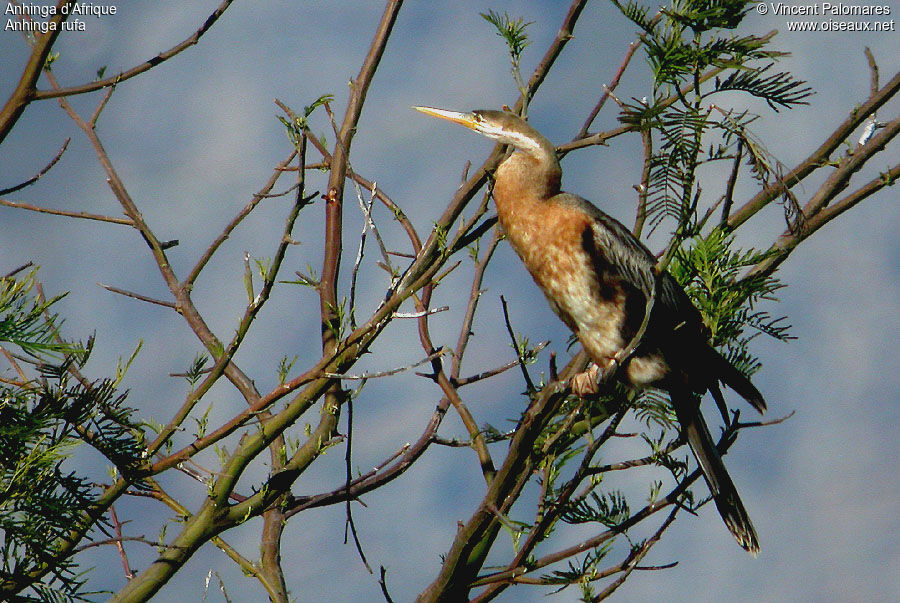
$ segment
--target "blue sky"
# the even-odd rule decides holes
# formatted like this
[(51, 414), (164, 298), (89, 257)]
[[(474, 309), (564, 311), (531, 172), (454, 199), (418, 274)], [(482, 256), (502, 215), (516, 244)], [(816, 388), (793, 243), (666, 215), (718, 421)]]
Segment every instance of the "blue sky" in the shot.
[[(797, 411), (784, 425), (744, 433), (726, 460), (760, 534), (763, 551), (755, 560), (736, 547), (711, 508), (679, 520), (646, 560), (652, 564), (680, 563), (673, 569), (635, 574), (618, 593), (622, 600), (888, 600), (900, 598), (900, 478), (896, 472), (900, 338), (900, 220), (895, 189), (886, 189), (807, 240), (782, 268), (781, 303), (767, 309), (788, 316), (798, 340), (786, 344), (757, 339), (754, 350), (765, 363), (754, 381), (766, 395), (773, 418)], [(382, 2), (236, 2), (197, 46), (117, 89), (100, 119), (98, 132), (133, 197), (160, 238), (182, 241), (169, 255), (182, 276), (227, 221), (249, 200), (289, 151), (273, 98), (298, 109), (325, 93), (333, 94), (338, 118), (382, 11)], [(486, 140), (409, 110), (412, 104), (464, 109), (513, 104), (515, 92), (502, 42), (477, 14), (491, 9), (534, 22), (522, 64), (528, 74), (556, 33), (568, 2), (460, 1), (451, 3), (409, 2), (404, 6), (364, 110), (352, 156), (353, 167), (391, 195), (423, 234), (454, 191), (467, 160), (477, 165), (491, 149)], [(167, 375), (184, 370), (200, 348), (175, 313), (105, 292), (99, 282), (161, 298), (167, 294), (144, 243), (129, 229), (0, 208), (0, 272), (34, 260), (48, 292), (71, 291), (59, 307), (71, 337), (98, 336), (92, 371), (100, 377), (143, 338), (144, 348), (128, 377), (131, 402), (148, 415), (164, 416), (184, 398), (185, 384)], [(476, 506), (481, 486), (477, 465), (466, 450), (432, 449), (415, 469), (356, 509), (356, 521), (371, 564), (384, 566), (396, 601), (408, 600), (433, 578), (457, 526)], [(900, 67), (898, 32), (788, 33), (785, 17), (753, 12), (744, 21), (747, 34), (781, 30), (773, 46), (792, 53), (779, 66), (808, 81), (817, 93), (806, 107), (775, 114), (762, 103), (737, 105), (761, 114), (754, 131), (786, 166), (796, 164), (868, 95), (869, 75), (862, 49), (871, 47), (886, 82)], [(53, 100), (33, 104), (0, 149), (3, 187), (28, 178), (53, 156), (67, 136), (73, 139), (61, 162), (36, 185), (9, 198), (45, 206), (115, 215), (120, 213), (86, 141)], [(144, 60), (184, 39), (204, 21), (217, 2), (119, 1), (117, 15), (87, 19), (86, 30), (61, 36), (54, 71), (64, 86), (91, 80), (102, 65), (108, 75)], [(530, 120), (556, 144), (571, 139), (618, 66), (635, 30), (606, 2), (590, 2), (556, 68), (530, 107)], [(343, 539), (343, 509), (337, 507), (299, 515), (286, 528), (283, 556), (290, 588), (298, 600), (378, 600), (378, 586)], [(492, 270), (467, 362), (471, 370), (512, 359), (500, 315), (499, 295), (507, 297), (516, 327), (565, 356), (567, 335), (509, 249), (503, 245)], [(356, 461), (364, 471), (419, 435), (441, 394), (423, 378), (405, 377), (371, 383), (356, 402)], [(271, 256), (287, 205), (273, 199), (236, 232), (198, 283), (195, 298), (217, 334), (231, 334), (244, 301), (242, 255)], [(319, 305), (312, 292), (285, 288), (261, 317), (240, 361), (263, 389), (276, 383), (275, 367), (283, 354), (299, 355), (298, 366), (315, 359), (317, 324), (303, 322), (304, 312)], [(564, 185), (625, 222), (631, 221), (640, 166), (639, 140), (623, 140), (610, 147), (592, 148), (566, 157)], [(263, 593), (215, 548), (208, 546), (162, 591), (157, 600), (199, 600), (208, 570), (219, 571), (235, 600), (263, 600)], [(519, 411), (521, 384), (512, 373), (466, 400), (480, 419), (501, 426)], [(422, 357), (412, 324), (394, 327), (358, 369), (381, 370), (410, 363)], [(437, 293), (434, 304), (452, 308), (432, 321), (435, 343), (453, 345), (468, 286), (466, 272)], [(300, 217), (287, 273), (320, 262), (321, 206), (315, 204)], [(20, 34), (0, 31), (0, 94), (5, 100), (28, 53)], [(297, 495), (330, 489), (341, 481), (343, 450), (335, 450), (295, 485)], [(753, 219), (740, 234), (744, 245), (764, 245), (785, 227), (774, 206)], [(94, 554), (94, 587), (118, 589), (124, 580), (113, 549)], [(126, 530), (155, 537), (163, 514), (151, 504), (137, 503)], [(648, 94), (647, 67), (638, 55), (617, 93), (623, 99)], [(239, 398), (222, 387), (210, 395), (212, 422), (240, 408)], [(252, 522), (225, 538), (249, 556), (256, 557), (258, 524)], [(376, 269), (363, 275), (362, 309), (373, 307), (386, 282)], [(354, 250), (362, 223), (349, 191), (346, 249)], [(167, 486), (198, 504), (204, 487), (175, 477)], [(544, 601), (544, 589), (508, 590), (503, 601)], [(388, 243), (403, 249), (403, 237), (378, 207)], [(614, 105), (609, 103), (595, 123), (599, 130), (616, 125)], [(83, 115), (92, 113), (98, 94), (72, 99)], [(152, 560), (152, 553), (136, 546), (128, 549), (137, 568)], [(895, 146), (872, 163), (877, 171), (895, 163)], [(448, 418), (440, 433), (448, 437), (463, 434), (459, 421)], [(802, 201), (816, 190), (812, 181), (797, 191)], [(313, 127), (328, 135), (329, 126), (320, 113)], [(894, 118), (897, 102), (883, 109), (882, 120)], [(312, 176), (311, 188), (324, 186), (321, 176)]]

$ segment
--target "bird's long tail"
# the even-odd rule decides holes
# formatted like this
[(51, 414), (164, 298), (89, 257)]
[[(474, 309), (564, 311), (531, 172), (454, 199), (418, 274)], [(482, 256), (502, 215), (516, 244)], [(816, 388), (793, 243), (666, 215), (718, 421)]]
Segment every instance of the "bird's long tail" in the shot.
[(737, 393), (755, 408), (758, 412), (763, 413), (767, 407), (766, 403), (760, 391), (754, 386), (750, 380), (733, 366), (728, 360), (712, 347), (707, 348), (712, 353), (709, 361), (712, 365), (713, 371), (717, 378)]
[(699, 410), (699, 402), (696, 397), (690, 394), (680, 394), (672, 393), (672, 399), (681, 428), (697, 460), (722, 519), (741, 547), (755, 556), (759, 551), (758, 537), (746, 510), (719, 454), (706, 424)]

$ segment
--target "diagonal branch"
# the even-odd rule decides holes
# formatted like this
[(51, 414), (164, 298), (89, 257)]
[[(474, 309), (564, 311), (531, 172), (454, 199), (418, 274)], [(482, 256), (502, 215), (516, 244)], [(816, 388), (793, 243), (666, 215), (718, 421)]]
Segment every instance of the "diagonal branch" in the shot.
[(69, 8), (76, 0), (59, 0), (56, 7), (56, 12), (48, 22), (47, 33), (36, 35), (31, 54), (20, 79), (15, 89), (0, 113), (0, 144), (4, 140), (23, 113), (27, 105), (36, 98), (36, 85), (54, 44), (62, 29), (60, 25), (68, 17), (68, 10), (63, 12), (63, 7)]
[(734, 230), (787, 190), (796, 186), (811, 174), (827, 164), (832, 154), (847, 138), (852, 132), (866, 121), (874, 113), (900, 91), (900, 72), (898, 72), (882, 89), (871, 95), (867, 101), (860, 106), (853, 109), (850, 114), (817, 149), (781, 179), (766, 187), (732, 213), (728, 221), (729, 230)]
[(55, 87), (49, 90), (37, 90), (32, 99), (37, 100), (70, 96), (95, 91), (103, 88), (114, 87), (119, 83), (147, 71), (173, 57), (189, 47), (197, 44), (199, 40), (225, 12), (234, 0), (224, 0), (192, 35), (175, 46), (132, 68), (113, 76), (77, 86), (62, 88)]

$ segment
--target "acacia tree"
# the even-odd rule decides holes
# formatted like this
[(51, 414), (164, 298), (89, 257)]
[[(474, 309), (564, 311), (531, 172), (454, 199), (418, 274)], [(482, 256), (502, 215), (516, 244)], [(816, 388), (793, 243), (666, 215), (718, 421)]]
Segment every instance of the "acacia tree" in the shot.
[[(278, 102), (290, 147), (269, 178), (185, 271), (169, 258), (179, 242), (164, 240), (146, 220), (103, 145), (100, 118), (115, 89), (196, 43), (231, 5), (224, 1), (194, 35), (156, 57), (117, 75), (70, 88), (60, 85), (52, 68), (57, 29), (28, 39), (32, 55), (0, 117), (0, 143), (32, 103), (54, 98), (90, 143), (124, 217), (43, 208), (5, 198), (51, 172), (63, 151), (33, 178), (2, 191), (2, 205), (121, 225), (137, 231), (136, 244), (146, 246), (169, 293), (165, 299), (107, 286), (110, 291), (175, 312), (204, 349), (183, 373), (187, 391), (168, 416), (145, 416), (142, 402), (118, 390), (134, 354), (107, 379), (86, 376), (91, 344), (65, 341), (33, 274), (13, 269), (2, 279), (0, 341), (14, 376), (3, 379), (2, 452), (3, 597), (29, 600), (89, 598), (90, 575), (81, 574), (80, 556), (90, 546), (118, 547), (126, 578), (113, 600), (148, 600), (208, 542), (220, 548), (275, 601), (290, 600), (280, 553), (282, 533), (292, 517), (328, 505), (346, 505), (348, 530), (366, 564), (349, 505), (373, 490), (396, 487), (405, 472), (438, 445), (458, 448), (460, 465), (475, 464), (485, 483), (420, 601), (491, 600), (513, 585), (577, 586), (585, 600), (602, 600), (626, 580), (675, 519), (707, 502), (703, 490), (691, 490), (700, 472), (682, 459), (682, 441), (665, 397), (651, 391), (637, 395), (617, 386), (608, 374), (598, 397), (584, 400), (570, 394), (569, 379), (586, 368), (586, 355), (577, 352), (561, 366), (505, 318), (516, 359), (500, 366), (463, 370), (490, 264), (502, 239), (490, 203), (490, 175), (509, 150), (497, 146), (449, 197), (427, 233), (408, 219), (396, 196), (350, 166), (354, 134), (365, 125), (361, 111), (404, 2), (389, 0), (356, 78), (343, 117), (333, 114), (331, 97), (314, 95), (301, 111)], [(740, 0), (718, 3), (678, 0), (656, 14), (637, 3), (615, 4), (638, 31), (607, 87), (570, 141), (557, 148), (562, 156), (636, 136), (643, 150), (641, 182), (636, 185), (634, 233), (671, 232), (659, 261), (691, 294), (719, 347), (748, 374), (760, 367), (748, 344), (757, 333), (788, 338), (783, 321), (757, 308), (780, 288), (774, 273), (798, 245), (830, 221), (894, 182), (899, 164), (862, 183), (854, 176), (900, 133), (900, 117), (881, 124), (873, 116), (900, 88), (900, 72), (882, 87), (873, 56), (871, 93), (802, 161), (791, 167), (776, 162), (752, 133), (753, 114), (728, 108), (735, 93), (764, 99), (775, 111), (804, 103), (811, 90), (778, 67), (772, 35), (736, 34), (751, 4)], [(415, 320), (425, 377), (435, 384), (436, 409), (418, 437), (368, 472), (353, 472), (353, 401), (365, 398), (367, 382), (390, 378), (402, 369), (354, 373), (354, 367), (379, 339), (404, 320)], [(289, 204), (281, 231), (270, 233), (271, 257), (244, 259), (246, 303), (229, 336), (214, 333), (208, 312), (192, 298), (193, 287), (215, 261), (224, 243), (287, 178)], [(313, 360), (281, 359), (278, 385), (267, 390), (235, 360), (275, 288), (310, 288), (318, 297), (318, 307), (300, 318), (320, 325), (320, 356)], [(527, 77), (521, 62), (529, 24), (492, 11), (483, 15), (506, 42), (519, 95), (510, 109), (524, 115), (569, 41), (587, 0), (573, 0), (542, 58)], [(520, 370), (525, 393), (510, 392), (513, 428), (504, 431), (483, 423), (466, 389), (511, 370)], [(457, 341), (443, 346), (431, 336), (432, 299), (453, 270), (469, 270), (471, 295), (459, 315)], [(772, 203), (783, 206), (787, 225), (763, 250), (736, 248), (733, 235), (752, 217)], [(319, 493), (294, 496), (291, 486), (333, 446), (345, 449), (347, 471)], [(171, 519), (156, 541), (123, 533), (135, 500), (148, 498), (171, 509)], [(310, 219), (311, 206), (323, 206), (321, 268), (292, 270), (309, 261), (291, 238), (300, 215)], [(628, 416), (639, 420), (644, 455), (605, 463), (598, 459)], [(651, 95), (624, 101), (614, 93), (636, 53), (645, 53), (651, 68)], [(101, 454), (112, 468), (102, 483), (70, 471), (65, 462), (79, 441)], [(256, 516), (261, 518), (259, 559), (249, 559), (228, 542), (228, 533)], [(208, 398), (217, 384), (245, 403), (241, 411), (212, 423)], [(204, 494), (199, 504), (172, 495), (164, 480), (173, 471), (188, 474)], [(649, 494), (630, 498), (602, 481), (616, 472), (634, 473)], [(375, 299), (358, 298), (357, 278), (368, 270), (383, 270), (386, 283)], [(345, 251), (344, 218), (357, 200), (365, 225), (353, 248)], [(127, 546), (157, 546), (158, 557), (135, 573), (128, 560)], [(718, 443), (724, 453), (747, 426), (735, 409)], [(553, 536), (566, 525), (582, 526), (588, 536), (565, 548)], [(96, 92), (97, 107), (89, 117), (78, 113), (67, 98)], [(608, 104), (618, 113), (619, 126), (595, 132), (594, 120)], [(448, 438), (438, 432), (447, 413), (455, 413), (467, 433)], [(328, 171), (322, 198), (306, 184), (309, 172)], [(334, 126), (325, 137), (315, 135), (310, 122), (321, 114)], [(706, 186), (710, 172), (727, 172), (723, 186)], [(657, 478), (648, 481), (632, 468), (660, 467)], [(744, 179), (755, 184), (755, 193), (743, 198), (736, 192)], [(376, 206), (388, 208), (392, 221), (375, 221)], [(395, 229), (407, 238), (403, 248), (393, 246)], [(529, 367), (538, 361), (547, 369), (538, 378)], [(857, 142), (850, 137), (866, 124), (868, 130)], [(382, 567), (382, 592), (391, 599)], [(826, 174), (810, 191), (811, 176)], [(66, 20), (61, 9), (49, 22)]]

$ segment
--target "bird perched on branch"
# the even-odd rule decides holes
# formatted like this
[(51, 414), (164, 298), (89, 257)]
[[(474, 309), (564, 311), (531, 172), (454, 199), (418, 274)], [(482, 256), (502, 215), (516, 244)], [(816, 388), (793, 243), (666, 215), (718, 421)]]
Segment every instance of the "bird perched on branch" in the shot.
[[(618, 378), (636, 388), (656, 388), (668, 392), (683, 434), (692, 449), (725, 524), (742, 547), (755, 555), (759, 549), (757, 534), (728, 473), (700, 411), (700, 397), (709, 390), (723, 410), (725, 406), (719, 383), (727, 384), (761, 413), (767, 405), (755, 386), (710, 345), (707, 327), (686, 293), (668, 273), (657, 271), (655, 257), (626, 227), (584, 199), (560, 190), (562, 171), (553, 145), (523, 119), (508, 111), (482, 110), (459, 112), (417, 106), (418, 111), (457, 123), (499, 142), (514, 147), (515, 151), (498, 166), (494, 175), (493, 193), (502, 230), (556, 313), (578, 338), (597, 368), (572, 384), (576, 393), (590, 392), (599, 371), (619, 362)], [(624, 358), (623, 351), (635, 337), (640, 343)], [(649, 308), (650, 315), (645, 325), (644, 316)]]

